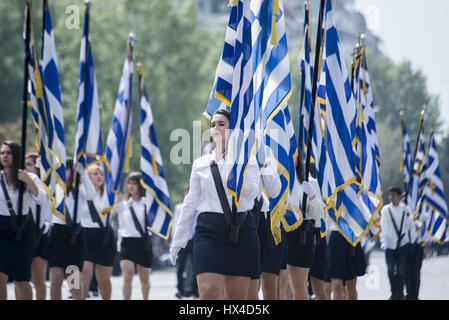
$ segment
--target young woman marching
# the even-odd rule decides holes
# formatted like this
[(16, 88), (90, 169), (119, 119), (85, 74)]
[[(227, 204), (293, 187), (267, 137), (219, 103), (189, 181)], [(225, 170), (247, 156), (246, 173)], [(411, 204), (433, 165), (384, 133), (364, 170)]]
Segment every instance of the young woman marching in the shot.
[[(222, 192), (223, 204), (227, 201), (231, 209), (233, 200), (230, 193), (224, 190), (230, 164), (226, 160), (226, 155), (230, 113), (224, 110), (219, 110), (213, 116), (211, 122), (211, 136), (215, 144), (215, 149), (209, 154), (205, 155), (194, 161), (190, 181), (190, 190), (184, 200), (182, 209), (170, 251), (173, 265), (180, 249), (186, 246), (195, 218), (195, 212), (199, 212), (194, 240), (194, 272), (197, 276), (200, 299), (222, 299), (226, 298), (242, 300), (246, 300), (251, 277), (258, 277), (259, 263), (259, 241), (252, 211), (255, 199), (259, 193), (260, 176), (257, 162), (255, 156), (251, 157), (246, 168), (244, 181), (237, 213), (228, 220), (235, 218), (231, 229), (236, 230), (237, 223), (239, 227), (238, 237), (230, 238), (230, 225), (222, 207), (213, 175), (212, 170), (214, 170), (218, 188)], [(219, 182), (221, 178), (221, 187)]]
[[(35, 252), (31, 267), (31, 276), (36, 293), (36, 300), (46, 300), (46, 284), (45, 284), (47, 265), (50, 255), (49, 228), (50, 230), (52, 216), (51, 209), (51, 199), (46, 195), (44, 207), (36, 204), (32, 210), (34, 225), (34, 231), (36, 236), (35, 243)], [(39, 154), (34, 152), (32, 153), (28, 153), (25, 158), (25, 167), (26, 171), (34, 174), (39, 177), (40, 176), (39, 167)]]
[[(307, 283), (309, 271), (312, 265), (314, 250), (314, 237), (313, 230), (303, 231), (301, 227), (293, 231), (287, 232), (288, 250), (288, 256), (287, 267), (289, 275), (289, 281), (294, 300), (308, 300), (308, 296)], [(303, 223), (304, 225), (313, 223), (312, 219), (319, 220), (324, 214), (324, 204), (321, 198), (320, 190), (317, 181), (313, 177), (309, 176), (309, 181), (304, 180), (304, 166), (301, 153), (299, 151), (296, 166), (296, 170), (297, 178), (300, 183), (299, 188), (301, 202), (302, 202), (303, 194), (307, 193), (307, 209)], [(304, 231), (306, 235), (302, 234)]]
[[(30, 213), (36, 204), (43, 205), (45, 201), (46, 194), (37, 176), (20, 169), (20, 159), (21, 149), (20, 145), (14, 142), (7, 141), (1, 145), (0, 154), (0, 180), (1, 184), (0, 191), (0, 300), (7, 300), (7, 282), (9, 277), (14, 281), (17, 300), (32, 300), (32, 291), (29, 281), (31, 277), (31, 266), (35, 250), (35, 237), (31, 215)], [(19, 187), (20, 181), (25, 182), (25, 187), (23, 195), (23, 205), (20, 219), (19, 220), (18, 209)], [(21, 236), (16, 238), (17, 233), (23, 226), (23, 230)]]
[[(267, 161), (261, 170), (260, 193), (258, 201), (264, 201), (261, 205), (258, 226), (258, 232), (260, 244), (260, 278), (251, 280), (250, 288), (248, 294), (248, 299), (256, 300), (261, 286), (264, 300), (274, 300), (278, 299), (278, 278), (282, 265), (282, 260), (284, 252), (284, 246), (287, 241), (281, 241), (276, 247), (271, 230), (271, 220), (269, 199), (263, 191), (264, 188), (270, 198), (276, 198), (279, 194), (281, 190), (281, 181), (277, 170), (276, 161), (270, 149), (266, 147), (266, 157)], [(283, 232), (282, 239), (284, 240), (285, 235)]]
[(120, 263), (123, 277), (123, 284), (122, 291), (124, 300), (131, 300), (132, 282), (136, 265), (140, 281), (143, 299), (148, 301), (150, 289), (150, 276), (153, 256), (151, 238), (151, 232), (147, 229), (148, 223), (147, 213), (150, 208), (150, 204), (148, 200), (145, 196), (145, 189), (140, 185), (141, 173), (134, 172), (129, 174), (126, 183), (129, 198), (128, 201), (121, 201), (114, 207), (118, 214), (119, 234), (121, 238)]
[(87, 200), (88, 212), (82, 212), (81, 219), (81, 224), (84, 231), (84, 259), (83, 270), (81, 274), (82, 288), (82, 298), (84, 299), (88, 297), (89, 286), (91, 282), (94, 270), (101, 296), (105, 300), (110, 300), (112, 291), (111, 276), (117, 247), (116, 243), (116, 239), (110, 224), (110, 218), (109, 214), (103, 217), (100, 216), (100, 212), (106, 206), (106, 194), (104, 188), (104, 176), (103, 171), (99, 165), (90, 165), (87, 170), (90, 179), (95, 188), (95, 196), (94, 200)]
[(74, 176), (73, 159), (67, 157), (66, 164), (66, 182), (67, 188), (66, 215), (65, 219), (56, 215), (52, 216), (52, 227), (50, 233), (50, 245), (51, 251), (49, 263), (50, 269), (50, 298), (53, 300), (62, 300), (61, 289), (63, 281), (66, 276), (71, 275), (71, 280), (68, 284), (72, 297), (77, 300), (82, 299), (80, 279), (80, 272), (82, 272), (84, 256), (84, 238), (83, 231), (80, 224), (80, 217), (84, 213), (88, 211), (87, 204), (87, 200), (94, 200), (96, 192), (94, 187), (89, 177), (81, 165), (76, 166), (80, 177), (77, 211), (77, 217), (74, 216), (75, 211), (75, 191), (73, 187)]

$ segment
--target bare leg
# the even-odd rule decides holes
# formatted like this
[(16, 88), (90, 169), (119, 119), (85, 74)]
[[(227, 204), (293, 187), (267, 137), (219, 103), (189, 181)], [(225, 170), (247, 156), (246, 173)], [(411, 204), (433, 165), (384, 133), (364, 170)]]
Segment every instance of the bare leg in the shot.
[(246, 300), (248, 291), (250, 285), (251, 279), (250, 277), (236, 276), (224, 276), (224, 286), (226, 293), (227, 298), (231, 300)]
[[(225, 278), (223, 275), (215, 273), (202, 273), (197, 276), (197, 280), (199, 292), (199, 300), (224, 300), (224, 294)], [(248, 288), (241, 287), (240, 290), (245, 293), (245, 300)]]
[(16, 288), (17, 296), (17, 300), (32, 300), (33, 297), (31, 285), (30, 285), (29, 281), (14, 281), (15, 286)]
[(44, 259), (40, 257), (35, 257), (32, 262), (31, 270), (32, 276), (32, 281), (34, 285), (36, 292), (36, 300), (45, 300), (46, 298), (46, 293), (45, 276), (47, 264), (47, 260)]
[(289, 284), (289, 278), (287, 269), (281, 269), (280, 274), (278, 278), (278, 296), (280, 300), (291, 300), (291, 292)]
[(324, 288), (324, 281), (323, 281), (312, 276), (311, 275), (310, 279), (313, 291), (317, 300), (326, 300), (326, 296)]
[(81, 273), (81, 286), (82, 298), (83, 300), (87, 298), (90, 284), (91, 280), (92, 280), (94, 267), (94, 263), (90, 261), (84, 261), (83, 266), (83, 270)]
[(251, 279), (248, 291), (247, 299), (250, 300), (259, 300), (260, 281), (260, 277), (259, 279)]
[(123, 279), (123, 285), (122, 289), (123, 297), (124, 300), (130, 300), (131, 298), (132, 286), (132, 282), (134, 274), (134, 262), (133, 262), (129, 260), (121, 260), (120, 263), (122, 271)]
[(289, 279), (290, 285), (293, 295), (293, 300), (306, 300), (309, 298), (307, 288), (307, 280), (309, 268), (303, 268), (290, 265), (287, 265), (287, 269), (289, 274)]
[(279, 296), (278, 295), (278, 276), (275, 274), (263, 272), (261, 276), (262, 282), (262, 288), (264, 300), (278, 300)]
[(7, 287), (8, 275), (0, 272), (0, 300), (7, 300)]
[(346, 287), (347, 291), (346, 300), (357, 300), (358, 296), (357, 291), (357, 286), (356, 288), (357, 282), (357, 277), (354, 277), (356, 278), (346, 281)]
[(332, 288), (331, 282), (324, 282), (324, 286), (325, 300), (331, 300)]
[(343, 300), (345, 295), (344, 290), (343, 281), (340, 279), (331, 278), (332, 292), (332, 300)]
[(148, 300), (150, 291), (150, 278), (151, 268), (147, 268), (140, 265), (137, 265), (137, 269), (141, 285), (143, 300)]
[(63, 268), (57, 267), (53, 267), (51, 268), (50, 269), (50, 299), (53, 300), (61, 300), (62, 298), (61, 289), (64, 278), (64, 272)]
[(101, 295), (103, 300), (109, 300), (111, 299), (112, 287), (111, 281), (112, 267), (96, 264), (95, 267), (95, 274), (98, 284), (100, 292)]

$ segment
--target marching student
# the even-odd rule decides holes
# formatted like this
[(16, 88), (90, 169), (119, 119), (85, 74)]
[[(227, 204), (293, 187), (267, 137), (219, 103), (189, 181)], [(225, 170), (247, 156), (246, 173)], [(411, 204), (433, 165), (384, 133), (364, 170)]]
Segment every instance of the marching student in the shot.
[[(424, 256), (422, 229), (424, 227), (422, 221), (428, 221), (429, 215), (426, 210), (422, 210), (420, 219), (415, 220), (413, 225), (407, 233), (407, 235), (409, 242), (409, 246), (407, 260), (407, 269), (405, 277), (405, 285), (407, 293), (405, 297), (406, 300), (419, 300), (420, 279), (421, 269)], [(407, 206), (405, 203), (405, 195), (403, 192), (401, 204)]]
[[(257, 226), (260, 244), (260, 276), (256, 279), (252, 279), (248, 293), (248, 299), (256, 300), (261, 286), (264, 300), (278, 300), (278, 278), (281, 268), (284, 251), (284, 246), (286, 241), (281, 241), (276, 247), (271, 230), (271, 219), (269, 199), (267, 195), (271, 198), (277, 198), (282, 188), (280, 178), (277, 169), (276, 161), (270, 148), (265, 147), (265, 157), (266, 161), (260, 171), (260, 179), (259, 196), (253, 208), (253, 213), (258, 221)], [(282, 240), (284, 240), (286, 234), (282, 234)], [(268, 194), (266, 195), (263, 190)]]
[(381, 227), (380, 239), (381, 243), (381, 248), (385, 250), (386, 261), (391, 289), (391, 295), (390, 300), (402, 300), (404, 287), (406, 279), (408, 250), (409, 248), (409, 239), (406, 234), (412, 229), (413, 223), (408, 208), (401, 201), (401, 189), (397, 187), (389, 187), (389, 197), (390, 203), (384, 206), (381, 211), (381, 219), (380, 223)]
[(306, 230), (300, 227), (293, 231), (287, 232), (288, 252), (287, 268), (289, 275), (289, 281), (294, 300), (308, 300), (308, 296), (307, 283), (309, 271), (312, 265), (314, 250), (314, 237), (313, 230), (307, 230), (307, 225), (313, 224), (313, 220), (319, 220), (324, 214), (324, 204), (321, 198), (320, 190), (316, 179), (309, 175), (309, 181), (304, 180), (304, 164), (302, 158), (301, 152), (299, 152), (296, 164), (296, 172), (299, 185), (300, 198), (302, 203), (303, 194), (307, 193), (307, 211), (304, 215), (303, 225), (306, 226)]
[(226, 162), (226, 156), (230, 113), (225, 110), (218, 110), (211, 119), (211, 134), (215, 147), (210, 154), (205, 155), (194, 161), (191, 174), (189, 192), (185, 198), (170, 250), (172, 263), (175, 264), (179, 250), (187, 245), (188, 240), (195, 218), (196, 212), (199, 212), (193, 245), (194, 255), (193, 263), (198, 285), (200, 299), (221, 299), (225, 298), (243, 300), (247, 298), (251, 277), (257, 277), (260, 265), (259, 258), (259, 241), (252, 211), (255, 199), (258, 195), (259, 191), (260, 178), (258, 165), (254, 155), (250, 157), (245, 173), (245, 178), (238, 207), (238, 212), (230, 212), (229, 207), (233, 207), (233, 200), (231, 194), (225, 190), (228, 168), (233, 164)]
[[(331, 281), (332, 300), (357, 300), (357, 278), (364, 275), (366, 272), (366, 263), (364, 253), (360, 243), (359, 242), (355, 248), (342, 236), (334, 222), (333, 221), (328, 224), (328, 230), (330, 233), (328, 244), (328, 270)], [(342, 208), (342, 210), (346, 210), (346, 208)]]
[(106, 198), (104, 173), (101, 167), (95, 164), (88, 167), (86, 171), (95, 189), (94, 200), (87, 200), (88, 211), (82, 211), (80, 219), (84, 234), (84, 257), (83, 270), (81, 274), (82, 294), (83, 299), (87, 298), (94, 271), (95, 269), (95, 276), (101, 296), (103, 300), (110, 300), (112, 291), (111, 277), (113, 265), (117, 247), (114, 233), (110, 225), (110, 213), (103, 217), (100, 216), (100, 212), (106, 207)]
[(120, 260), (120, 265), (122, 270), (123, 280), (122, 292), (124, 300), (130, 300), (132, 291), (132, 282), (136, 266), (140, 282), (143, 299), (148, 301), (150, 290), (150, 277), (153, 255), (151, 232), (147, 229), (148, 225), (148, 220), (147, 213), (150, 208), (149, 200), (145, 196), (145, 190), (140, 183), (141, 178), (141, 174), (137, 172), (131, 172), (126, 180), (126, 185), (128, 193), (128, 201), (118, 201), (115, 207), (115, 211), (117, 211), (119, 228), (118, 232), (121, 239)]
[(74, 177), (73, 158), (66, 158), (66, 182), (67, 188), (66, 211), (65, 219), (54, 214), (52, 217), (52, 225), (50, 233), (50, 246), (51, 250), (49, 262), (50, 272), (50, 296), (51, 300), (61, 300), (62, 296), (61, 291), (63, 280), (69, 276), (68, 287), (73, 298), (77, 300), (81, 300), (82, 296), (80, 280), (80, 274), (83, 270), (84, 252), (84, 241), (83, 230), (80, 224), (80, 217), (84, 213), (88, 211), (87, 204), (87, 200), (94, 200), (96, 192), (94, 187), (87, 173), (81, 164), (78, 164), (76, 169), (80, 179), (78, 197), (77, 210), (77, 214), (75, 219), (75, 189), (73, 185)]
[[(30, 212), (36, 204), (43, 205), (45, 201), (46, 195), (38, 177), (34, 174), (20, 169), (21, 146), (17, 143), (10, 141), (6, 141), (1, 145), (0, 152), (0, 268), (0, 300), (7, 300), (7, 288), (8, 276), (14, 281), (17, 300), (32, 300), (33, 295), (29, 281), (31, 277), (31, 266), (34, 255), (35, 247), (35, 236)], [(20, 215), (18, 213), (18, 207), (19, 189), (20, 181), (25, 182), (22, 211)]]
[[(36, 300), (46, 300), (46, 285), (45, 283), (47, 266), (50, 254), (49, 229), (50, 229), (52, 216), (51, 209), (51, 200), (46, 194), (45, 202), (43, 206), (36, 204), (32, 209), (35, 237), (35, 249), (34, 256), (31, 267), (31, 277), (36, 293)], [(39, 166), (40, 167), (39, 154), (35, 152), (32, 152), (25, 155), (25, 168), (27, 172), (31, 172), (40, 178)]]
[(309, 273), (312, 290), (315, 296), (316, 300), (330, 300), (329, 288), (331, 281), (329, 276), (327, 259), (328, 257), (328, 251), (327, 240), (325, 236), (321, 238), (321, 221), (316, 219), (314, 228), (315, 240), (315, 245), (312, 266)]

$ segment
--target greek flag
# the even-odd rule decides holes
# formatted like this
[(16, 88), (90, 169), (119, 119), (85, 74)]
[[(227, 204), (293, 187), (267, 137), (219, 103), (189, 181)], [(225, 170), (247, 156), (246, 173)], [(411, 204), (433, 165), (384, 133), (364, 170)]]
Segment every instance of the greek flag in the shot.
[(66, 196), (66, 174), (65, 170), (66, 160), (66, 156), (63, 113), (60, 82), (57, 59), (55, 42), (48, 2), (44, 1), (45, 18), (43, 50), (43, 70), (42, 74), (46, 98), (53, 117), (53, 132), (52, 147), (48, 149), (53, 160), (52, 167), (55, 171), (53, 172), (51, 184), (55, 201), (52, 204), (52, 211), (57, 214), (64, 215), (65, 202)]
[(48, 195), (52, 200), (52, 212), (62, 217), (64, 214), (64, 207), (66, 195), (65, 178), (65, 157), (64, 132), (62, 118), (62, 108), (61, 104), (59, 79), (56, 61), (56, 53), (49, 12), (47, 5), (45, 8), (46, 13), (44, 41), (44, 68), (40, 65), (34, 45), (34, 34), (31, 15), (31, 1), (27, 2), (26, 20), (30, 29), (28, 53), (30, 57), (28, 61), (29, 81), (29, 97), (32, 108), (33, 121), (38, 133), (36, 137), (36, 146), (41, 158), (41, 178), (44, 187)]
[(213, 90), (210, 95), (205, 115), (209, 118), (219, 109), (226, 109), (230, 110), (232, 95), (232, 80), (233, 76), (235, 59), (234, 55), (237, 27), (238, 22), (237, 18), (238, 8), (237, 4), (231, 5), (231, 7), (228, 25), (226, 32), (223, 50), (221, 58), (217, 67)]
[(427, 222), (427, 234), (434, 240), (440, 244), (446, 243), (449, 239), (447, 235), (449, 227), (449, 220), (447, 202), (445, 198), (444, 187), (441, 177), (438, 154), (433, 132), (430, 139), (430, 144), (428, 153), (427, 172), (427, 183), (424, 188), (422, 202), (422, 210), (427, 210), (430, 216)]
[(227, 182), (229, 192), (233, 195), (236, 206), (239, 204), (245, 169), (256, 143), (260, 145), (263, 141), (264, 131), (268, 122), (283, 108), (291, 94), (290, 71), (282, 0), (266, 0), (250, 1), (246, 0), (238, 2), (237, 15), (237, 32), (234, 55), (235, 60), (232, 87), (232, 95), (230, 129), (230, 138), (228, 144), (228, 155), (232, 165)]
[(400, 169), (403, 173), (404, 177), (404, 185), (407, 186), (410, 180), (411, 171), (412, 165), (412, 157), (410, 144), (410, 140), (406, 129), (403, 112), (400, 113), (401, 123), (401, 127), (402, 137), (401, 141), (402, 149)]
[(303, 218), (301, 207), (301, 202), (302, 198), (299, 197), (299, 183), (296, 177), (296, 173), (294, 160), (297, 156), (297, 143), (289, 110), (286, 104), (282, 111), (277, 113), (268, 123), (265, 139), (265, 144), (272, 149), (274, 157), (277, 161), (277, 166), (281, 182), (281, 193), (275, 198), (270, 198), (271, 225), (271, 229), (276, 245), (281, 241), (281, 231), (279, 227), (281, 221), (286, 231), (292, 231), (302, 224)]
[[(309, 0), (305, 2), (304, 34), (303, 38), (304, 48), (301, 61), (300, 60), (301, 76), (302, 80), (301, 85), (301, 89), (300, 104), (299, 108), (300, 112), (300, 120), (302, 117), (302, 123), (299, 129), (300, 135), (304, 138), (298, 143), (303, 143), (299, 146), (303, 153), (303, 159), (306, 159), (308, 141), (308, 131), (310, 110), (312, 103), (312, 95), (313, 67), (311, 63), (311, 28), (309, 24), (310, 18), (309, 8), (310, 6)], [(302, 124), (303, 130), (300, 129)]]
[(138, 68), (139, 75), (140, 97), (140, 125), (141, 147), (141, 153), (140, 164), (142, 176), (141, 183), (146, 190), (146, 197), (150, 200), (151, 204), (148, 213), (149, 229), (154, 233), (165, 239), (168, 239), (173, 219), (173, 214), (171, 208), (167, 184), (164, 173), (161, 154), (158, 146), (151, 107), (144, 84), (144, 76), (143, 69), (140, 65)]
[(333, 174), (323, 194), (327, 195), (327, 208), (331, 219), (348, 242), (355, 246), (373, 225), (375, 217), (372, 213), (374, 209), (367, 193), (361, 192), (355, 169), (357, 156), (352, 142), (356, 139), (356, 128), (357, 113), (355, 101), (345, 63), (341, 52), (338, 34), (333, 18), (331, 1), (327, 0), (325, 12), (325, 50), (326, 66), (325, 70), (326, 78), (326, 131), (325, 135), (327, 154), (327, 160), (332, 169)]
[(371, 213), (378, 218), (373, 222), (377, 228), (374, 234), (370, 234), (374, 239), (380, 232), (380, 226), (376, 223), (380, 221), (380, 216), (378, 213), (383, 205), (382, 194), (383, 193), (380, 180), (380, 160), (377, 135), (375, 124), (374, 107), (373, 99), (366, 59), (365, 50), (365, 42), (360, 43), (360, 51), (355, 55), (353, 79), (353, 89), (356, 103), (357, 113), (357, 138), (356, 142), (357, 154), (356, 172), (358, 173), (358, 181), (360, 185), (359, 192), (366, 192), (366, 200), (371, 202), (369, 207), (375, 210)]
[(131, 137), (130, 135), (132, 119), (131, 113), (132, 99), (133, 56), (134, 35), (131, 33), (128, 38), (127, 43), (127, 56), (124, 63), (116, 102), (111, 127), (108, 134), (104, 158), (105, 164), (107, 168), (107, 173), (105, 181), (108, 202), (106, 208), (102, 210), (101, 215), (107, 214), (115, 204), (116, 196), (120, 193), (123, 181), (122, 176), (129, 154), (131, 146), (130, 141)]
[(418, 208), (418, 204), (422, 195), (423, 190), (424, 186), (427, 182), (426, 163), (426, 155), (424, 138), (424, 134), (420, 134), (418, 138), (419, 139), (418, 143), (416, 156), (414, 161), (407, 191), (407, 204), (410, 210), (410, 212), (414, 213), (414, 217), (416, 217), (416, 213)]
[[(80, 57), (80, 63), (78, 89), (78, 106), (76, 118), (77, 120), (76, 126), (75, 145), (74, 168), (79, 163), (84, 167), (89, 164), (99, 163), (103, 161), (103, 144), (101, 126), (100, 110), (99, 105), (96, 79), (94, 67), (92, 49), (89, 37), (89, 24), (90, 8), (86, 5), (85, 12), (83, 34), (81, 42)], [(75, 175), (78, 173), (75, 169)]]

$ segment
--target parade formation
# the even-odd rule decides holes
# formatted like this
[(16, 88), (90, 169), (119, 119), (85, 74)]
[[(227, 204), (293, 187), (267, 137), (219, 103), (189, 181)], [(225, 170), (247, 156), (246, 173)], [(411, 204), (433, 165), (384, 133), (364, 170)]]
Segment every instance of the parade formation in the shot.
[[(27, 0), (23, 35), (25, 44), (21, 141), (0, 141), (0, 299), (8, 299), (7, 283), (13, 281), (16, 300), (61, 300), (64, 280), (74, 300), (87, 299), (92, 278), (96, 279), (102, 300), (110, 300), (113, 290), (121, 290), (124, 301), (132, 299), (132, 280), (137, 271), (144, 301), (150, 296), (150, 277), (154, 259), (153, 238), (158, 237), (166, 243), (172, 265), (177, 267), (178, 298), (193, 297), (205, 300), (309, 300), (358, 300), (357, 279), (367, 273), (368, 262), (362, 244), (379, 242), (385, 253), (391, 292), (390, 300), (418, 300), (425, 245), (432, 243), (442, 245), (448, 242), (449, 220), (434, 131), (426, 142), (424, 130), (425, 110), (421, 113), (416, 145), (412, 148), (402, 112), (397, 125), (402, 127), (400, 172), (404, 185), (384, 186), (381, 181), (382, 161), (376, 124), (373, 91), (368, 70), (366, 34), (361, 33), (353, 51), (350, 72), (347, 68), (334, 17), (333, 0), (320, 0), (316, 19), (312, 19), (311, 0), (305, 0), (302, 51), (299, 60), (301, 75), (291, 74), (283, 0), (230, 0), (228, 21), (223, 48), (208, 101), (204, 101), (204, 116), (210, 124), (208, 139), (194, 142), (201, 145), (201, 156), (194, 160), (183, 200), (172, 209), (164, 165), (171, 159), (164, 159), (159, 147), (142, 62), (136, 63), (140, 114), (132, 116), (135, 34), (131, 31), (124, 47), (125, 58), (111, 125), (104, 144), (92, 45), (89, 35), (91, 1), (85, 1), (84, 24), (81, 41), (74, 150), (66, 149), (63, 106), (55, 40), (48, 1), (43, 0), (42, 56), (36, 51), (32, 17), (32, 0)], [(292, 81), (300, 83), (299, 116), (290, 112), (288, 103), (292, 104)], [(129, 173), (132, 143), (140, 145), (140, 166)], [(117, 255), (123, 279), (122, 288), (113, 288), (111, 279)], [(35, 150), (26, 151), (27, 129), (35, 137)], [(133, 134), (133, 120), (140, 124), (139, 134)], [(28, 109), (35, 127), (27, 128)], [(191, 261), (191, 276), (186, 279), (184, 274)], [(166, 106), (168, 112), (178, 118), (182, 115)], [(50, 289), (45, 286), (47, 269), (49, 273)], [(296, 134), (292, 119), (299, 119)], [(389, 204), (383, 202), (385, 190), (388, 194)]]

